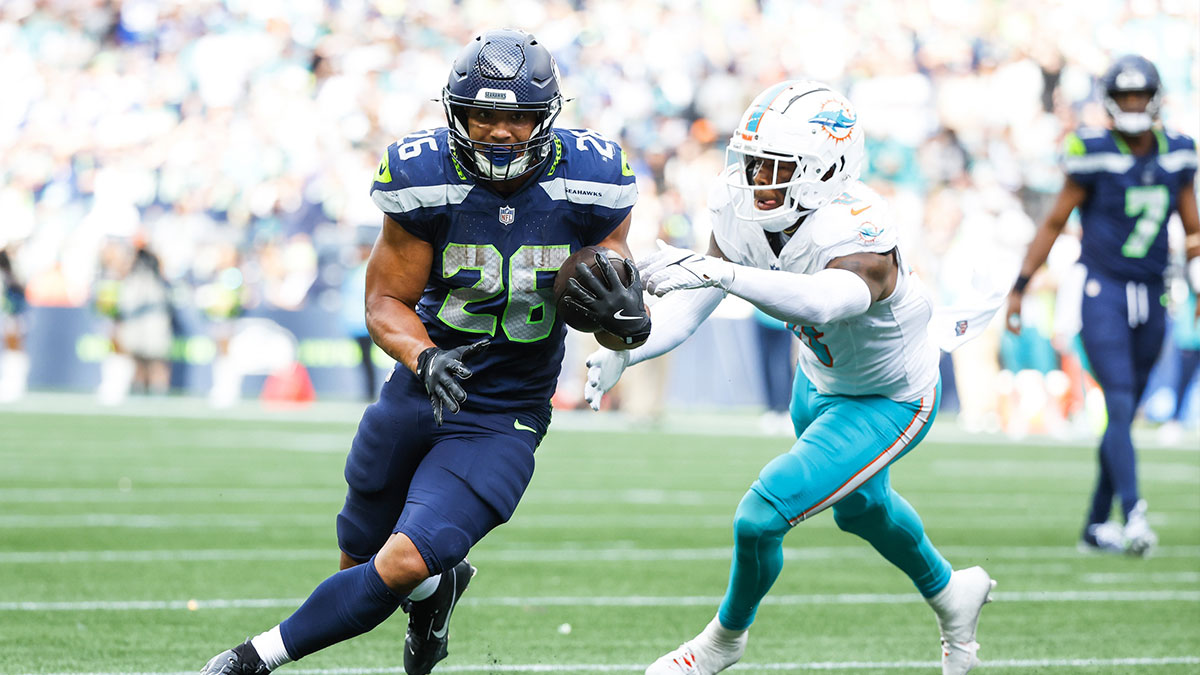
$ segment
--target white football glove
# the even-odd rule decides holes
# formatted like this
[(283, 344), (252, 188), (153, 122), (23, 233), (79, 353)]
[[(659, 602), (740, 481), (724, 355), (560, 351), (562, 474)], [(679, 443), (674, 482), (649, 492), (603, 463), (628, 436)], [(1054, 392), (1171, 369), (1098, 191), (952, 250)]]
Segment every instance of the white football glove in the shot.
[(637, 265), (647, 291), (656, 296), (662, 296), (672, 291), (716, 286), (727, 290), (734, 277), (734, 266), (727, 261), (698, 254), (693, 251), (669, 245), (658, 239), (658, 251), (640, 260)]
[(630, 351), (614, 351), (602, 348), (596, 351), (589, 356), (586, 362), (588, 368), (587, 379), (584, 389), (584, 398), (594, 411), (599, 411), (604, 394), (614, 386), (629, 363), (630, 357)]

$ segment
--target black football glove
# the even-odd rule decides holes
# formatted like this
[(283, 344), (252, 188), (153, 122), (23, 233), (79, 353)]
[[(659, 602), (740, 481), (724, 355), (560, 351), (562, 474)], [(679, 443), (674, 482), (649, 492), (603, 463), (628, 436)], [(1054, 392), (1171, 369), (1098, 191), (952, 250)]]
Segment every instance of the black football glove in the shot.
[(589, 267), (581, 263), (577, 264), (576, 276), (568, 281), (569, 288), (562, 300), (595, 322), (604, 330), (620, 338), (627, 344), (637, 344), (648, 338), (651, 328), (651, 320), (643, 302), (643, 286), (636, 267), (630, 259), (622, 259), (630, 280), (628, 286), (624, 285), (606, 255), (597, 252), (596, 257), (601, 274), (599, 279)]
[(447, 408), (453, 413), (459, 412), (461, 405), (466, 399), (466, 393), (456, 380), (468, 378), (474, 373), (461, 362), (488, 347), (490, 343), (487, 338), (472, 343), (447, 350), (431, 347), (418, 354), (416, 375), (423, 383), (429, 395), (436, 424), (440, 427), (443, 422), (443, 407)]

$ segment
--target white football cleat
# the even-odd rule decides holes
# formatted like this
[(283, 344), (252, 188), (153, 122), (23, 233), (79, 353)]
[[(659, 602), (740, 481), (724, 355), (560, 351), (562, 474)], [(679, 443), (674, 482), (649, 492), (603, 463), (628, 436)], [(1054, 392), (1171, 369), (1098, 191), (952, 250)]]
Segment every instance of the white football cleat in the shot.
[(1146, 515), (1147, 509), (1147, 502), (1140, 499), (1129, 514), (1122, 534), (1125, 542), (1125, 549), (1129, 554), (1145, 558), (1151, 555), (1158, 542), (1158, 538), (1155, 532), (1149, 526)]
[(941, 634), (943, 675), (963, 675), (981, 663), (977, 656), (979, 645), (976, 641), (976, 632), (983, 605), (992, 600), (990, 593), (997, 584), (982, 567), (976, 566), (962, 570), (954, 571), (946, 588), (928, 600), (935, 611)]
[(1126, 553), (1126, 544), (1124, 531), (1120, 525), (1112, 521), (1106, 521), (1102, 523), (1088, 525), (1077, 546), (1077, 550), (1082, 553), (1098, 553), (1121, 554)]
[(714, 618), (706, 628), (696, 637), (658, 659), (646, 669), (645, 675), (714, 675), (726, 669), (738, 661), (744, 653), (748, 638), (748, 632), (744, 631), (731, 643), (723, 642), (715, 638), (718, 619)]

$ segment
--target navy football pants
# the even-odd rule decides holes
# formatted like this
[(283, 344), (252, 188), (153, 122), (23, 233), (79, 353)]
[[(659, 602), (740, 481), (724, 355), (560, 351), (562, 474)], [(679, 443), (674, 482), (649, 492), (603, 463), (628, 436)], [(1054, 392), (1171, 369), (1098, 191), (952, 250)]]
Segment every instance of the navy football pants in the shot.
[(1109, 279), (1089, 269), (1081, 309), (1081, 337), (1092, 371), (1103, 391), (1107, 410), (1107, 426), (1099, 448), (1099, 473), (1087, 524), (1104, 522), (1110, 515), (1114, 494), (1120, 498), (1123, 515), (1127, 515), (1139, 499), (1134, 449), (1130, 431), (1136, 409), (1163, 344), (1166, 312), (1161, 302), (1164, 286), (1161, 281), (1146, 284)]
[(410, 370), (398, 365), (382, 388), (379, 401), (366, 408), (344, 468), (349, 493), (336, 522), (340, 549), (354, 560), (365, 562), (380, 549), (392, 533), (401, 532), (413, 541), (433, 575), (457, 564), (486, 533), (509, 519), (533, 474), (535, 449), (549, 426), (551, 405), (497, 412), (462, 410), (456, 414), (446, 411), (443, 426), (435, 426), (428, 394)]

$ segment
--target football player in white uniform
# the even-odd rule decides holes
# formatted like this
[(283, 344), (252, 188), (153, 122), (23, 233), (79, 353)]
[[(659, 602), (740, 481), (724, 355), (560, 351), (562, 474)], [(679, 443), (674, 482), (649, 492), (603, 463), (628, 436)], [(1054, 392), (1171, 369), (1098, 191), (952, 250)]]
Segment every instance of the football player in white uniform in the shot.
[(788, 80), (768, 88), (753, 101), (730, 140), (726, 167), (709, 198), (714, 230), (707, 255), (665, 245), (638, 264), (649, 292), (666, 297), (654, 307), (654, 327), (646, 344), (629, 352), (598, 351), (589, 357), (585, 397), (595, 410), (628, 365), (663, 354), (686, 340), (728, 293), (744, 298), (768, 314), (785, 321), (804, 344), (790, 408), (798, 439), (791, 449), (768, 463), (737, 507), (734, 524), (735, 547), (728, 586), (717, 615), (700, 634), (651, 664), (646, 674), (711, 675), (729, 667), (742, 657), (756, 610), (783, 567), (782, 539), (793, 526), (831, 507), (838, 527), (861, 537), (908, 575), (934, 610), (941, 632), (944, 674), (963, 674), (979, 663), (975, 636), (980, 613), (995, 583), (980, 566), (955, 571), (929, 540), (915, 510), (890, 486), (888, 466), (922, 441), (935, 417), (940, 397), (939, 354), (929, 330), (933, 309), (929, 293), (905, 263), (883, 198), (857, 180), (864, 157), (862, 132), (850, 101), (821, 83)]

